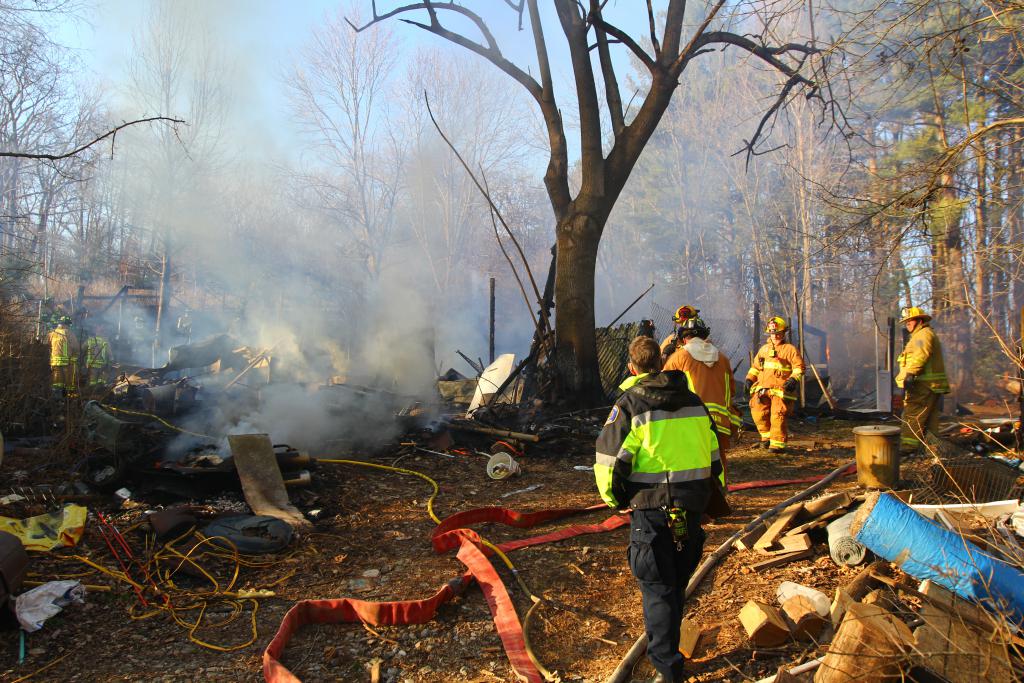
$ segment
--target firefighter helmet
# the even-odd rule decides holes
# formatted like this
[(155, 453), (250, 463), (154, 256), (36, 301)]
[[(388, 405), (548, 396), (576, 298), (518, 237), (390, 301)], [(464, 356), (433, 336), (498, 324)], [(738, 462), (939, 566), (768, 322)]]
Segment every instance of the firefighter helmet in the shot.
[(63, 315), (58, 317), (57, 322), (59, 324), (68, 325), (72, 325), (72, 320), (68, 315)]
[(673, 321), (676, 323), (681, 323), (692, 318), (696, 318), (699, 314), (699, 310), (692, 306), (688, 305), (685, 305), (678, 308), (673, 315)]
[(683, 321), (680, 325), (679, 330), (679, 337), (686, 338), (695, 336), (706, 340), (710, 333), (710, 329), (704, 321), (698, 317), (693, 317)]
[(765, 328), (765, 334), (770, 335), (778, 333), (779, 334), (783, 334), (788, 331), (789, 327), (786, 321), (780, 317), (776, 316), (769, 319)]
[(933, 318), (924, 311), (921, 307), (911, 306), (902, 309), (899, 324), (903, 324), (914, 319), (919, 319), (925, 322), (929, 321)]

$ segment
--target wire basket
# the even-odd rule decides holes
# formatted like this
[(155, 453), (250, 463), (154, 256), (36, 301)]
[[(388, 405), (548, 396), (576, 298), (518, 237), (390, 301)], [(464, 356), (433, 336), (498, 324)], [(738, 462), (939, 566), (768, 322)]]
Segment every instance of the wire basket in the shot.
[(1011, 466), (983, 456), (961, 456), (933, 464), (930, 469), (930, 488), (939, 498), (953, 498), (970, 502), (979, 503), (1021, 498), (1022, 488), (1018, 482), (1020, 472)]

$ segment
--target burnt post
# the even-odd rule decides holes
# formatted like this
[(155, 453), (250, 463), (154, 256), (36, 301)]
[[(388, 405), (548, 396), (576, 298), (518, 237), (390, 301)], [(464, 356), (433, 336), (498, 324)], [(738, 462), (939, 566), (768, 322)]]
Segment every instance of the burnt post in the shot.
[(754, 302), (753, 319), (752, 349), (749, 353), (751, 366), (753, 362), (753, 354), (755, 354), (759, 348), (760, 333), (761, 327), (761, 312), (759, 302)]
[(495, 359), (495, 279), (492, 275), (489, 279), (489, 363), (493, 363)]

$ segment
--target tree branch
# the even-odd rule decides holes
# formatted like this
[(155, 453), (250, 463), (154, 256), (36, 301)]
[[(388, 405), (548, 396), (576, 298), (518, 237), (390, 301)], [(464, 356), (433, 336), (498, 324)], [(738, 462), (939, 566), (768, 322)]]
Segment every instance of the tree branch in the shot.
[[(373, 17), (361, 26), (357, 26), (348, 19), (346, 21), (356, 33), (361, 32), (387, 19), (403, 14), (424, 9), (430, 13), (431, 23), (427, 24), (409, 19), (398, 19), (406, 23), (416, 26), (463, 47), (482, 56), (524, 86), (540, 105), (542, 90), (540, 85), (527, 73), (503, 56), (493, 35), (482, 18), (470, 10), (453, 2), (436, 3), (428, 0), (399, 7), (383, 14), (377, 14), (375, 4)], [(446, 28), (438, 21), (437, 10), (445, 10), (464, 16), (477, 26), (486, 41), (486, 45), (474, 41), (460, 34)]]
[(601, 9), (597, 0), (591, 0), (590, 20), (595, 27), (595, 31), (599, 57), (605, 89), (605, 95), (614, 136), (618, 136), (625, 127), (623, 107), (613, 63), (611, 59), (606, 31), (599, 25), (604, 23), (601, 19)]
[(68, 152), (61, 154), (49, 154), (9, 151), (0, 151), (0, 157), (15, 158), (22, 158), (55, 161), (70, 158), (101, 142), (107, 138), (111, 138), (111, 155), (112, 155), (117, 133), (123, 129), (137, 124), (161, 121), (174, 125), (187, 123), (184, 120), (161, 116), (132, 120), (121, 124)]
[(630, 36), (619, 28), (604, 21), (600, 15), (595, 16), (592, 14), (591, 18), (595, 27), (612, 36), (632, 51), (635, 56), (650, 70), (654, 69), (656, 65), (656, 61)]

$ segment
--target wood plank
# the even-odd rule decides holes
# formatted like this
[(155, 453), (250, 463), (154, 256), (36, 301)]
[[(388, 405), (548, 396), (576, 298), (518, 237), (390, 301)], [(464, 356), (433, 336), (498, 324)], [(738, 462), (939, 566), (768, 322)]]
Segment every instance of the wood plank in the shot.
[(750, 570), (758, 572), (784, 565), (794, 561), (809, 558), (814, 554), (812, 549), (778, 555), (769, 559), (749, 565)]
[(832, 520), (846, 514), (847, 510), (843, 509), (837, 509), (826, 513), (814, 519), (792, 528), (785, 532), (784, 536), (797, 535), (813, 529), (824, 527)]
[(764, 533), (767, 529), (767, 524), (762, 522), (743, 535), (735, 542), (734, 547), (741, 550), (754, 550), (754, 544)]
[(759, 552), (771, 555), (775, 555), (800, 551), (812, 548), (812, 542), (810, 538), (806, 533), (793, 536), (784, 536), (778, 541), (778, 546), (765, 550), (760, 550)]
[(755, 645), (763, 647), (772, 647), (786, 642), (789, 638), (789, 629), (779, 610), (771, 605), (757, 601), (749, 600), (740, 611), (739, 618), (749, 638)]
[(848, 507), (852, 505), (852, 498), (849, 492), (844, 491), (827, 495), (804, 503), (804, 509), (800, 516), (802, 520), (812, 520), (826, 513), (839, 509)]
[(784, 509), (767, 530), (754, 545), (755, 549), (766, 549), (771, 547), (775, 542), (792, 523), (803, 508), (803, 503), (798, 502)]

